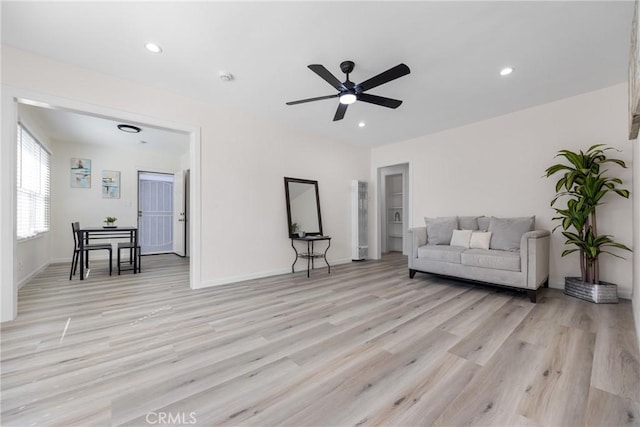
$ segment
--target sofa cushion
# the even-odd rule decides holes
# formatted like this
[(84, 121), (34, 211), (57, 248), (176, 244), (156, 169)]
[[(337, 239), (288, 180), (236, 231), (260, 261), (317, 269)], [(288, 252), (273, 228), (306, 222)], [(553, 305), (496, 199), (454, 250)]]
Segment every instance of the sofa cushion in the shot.
[(530, 217), (510, 218), (501, 218), (491, 217), (488, 231), (492, 231), (492, 236), (490, 246), (491, 249), (510, 251), (518, 251), (520, 248), (520, 244), (523, 234), (534, 229), (535, 221), (535, 216)]
[(455, 246), (433, 245), (426, 245), (418, 248), (418, 258), (423, 258), (432, 261), (437, 261), (461, 264), (461, 253), (467, 249)]
[(520, 253), (500, 250), (466, 249), (461, 255), (461, 263), (464, 265), (487, 268), (494, 269), (516, 271), (521, 271), (521, 262)]
[(458, 223), (457, 216), (447, 217), (429, 218), (425, 217), (425, 221), (427, 232), (427, 245), (449, 245), (453, 234), (453, 230), (457, 228)]
[(487, 232), (473, 231), (470, 239), (470, 243), (469, 247), (471, 248), (488, 250), (490, 246), (491, 236), (492, 232)]
[(463, 230), (469, 230), (476, 231), (479, 229), (478, 222), (478, 216), (459, 216), (458, 219), (458, 229)]
[(489, 226), (490, 222), (490, 217), (482, 216), (477, 219), (478, 225), (478, 230), (484, 232), (488, 231)]
[(471, 238), (473, 231), (469, 230), (453, 230), (453, 234), (451, 239), (450, 246), (457, 246), (467, 248), (469, 248)]

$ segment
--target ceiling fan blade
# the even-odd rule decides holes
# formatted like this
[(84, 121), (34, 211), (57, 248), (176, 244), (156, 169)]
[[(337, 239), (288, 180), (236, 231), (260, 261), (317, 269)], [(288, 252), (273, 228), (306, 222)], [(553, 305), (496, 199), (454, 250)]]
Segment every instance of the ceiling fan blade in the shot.
[(403, 101), (394, 99), (374, 95), (362, 93), (357, 96), (357, 100), (378, 105), (383, 106), (394, 109), (399, 107)]
[(341, 119), (343, 119), (347, 109), (348, 105), (349, 104), (344, 104), (340, 103), (335, 114), (333, 121), (343, 120)]
[(408, 66), (402, 63), (371, 78), (357, 85), (363, 91), (365, 91), (386, 83), (408, 74), (411, 72)]
[(330, 95), (312, 98), (294, 101), (286, 102), (286, 105), (294, 105), (303, 103), (310, 102), (338, 97), (341, 94), (336, 94), (334, 95)]
[(313, 64), (308, 66), (308, 68), (315, 72), (318, 75), (326, 81), (333, 87), (338, 90), (343, 90), (342, 82), (341, 82), (330, 72), (322, 65), (318, 64)]

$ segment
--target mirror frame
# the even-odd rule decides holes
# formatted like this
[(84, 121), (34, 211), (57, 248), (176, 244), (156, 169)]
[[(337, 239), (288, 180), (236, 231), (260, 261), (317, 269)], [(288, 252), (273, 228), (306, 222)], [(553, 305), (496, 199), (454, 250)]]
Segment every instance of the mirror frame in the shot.
[(289, 238), (299, 237), (296, 232), (295, 236), (291, 231), (291, 226), (292, 222), (291, 215), (290, 198), (289, 187), (289, 183), (297, 183), (310, 184), (314, 185), (316, 200), (317, 214), (318, 218), (319, 232), (306, 232), (306, 235), (318, 235), (322, 236), (323, 234), (320, 204), (319, 198), (318, 181), (314, 180), (300, 179), (296, 178), (284, 177), (284, 182), (286, 199), (287, 219), (287, 227)]

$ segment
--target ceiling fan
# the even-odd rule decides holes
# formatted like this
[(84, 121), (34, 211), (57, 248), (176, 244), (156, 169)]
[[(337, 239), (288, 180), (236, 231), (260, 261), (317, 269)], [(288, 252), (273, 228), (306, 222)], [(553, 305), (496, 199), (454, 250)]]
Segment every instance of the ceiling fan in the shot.
[(337, 121), (343, 119), (348, 106), (357, 100), (394, 109), (401, 105), (403, 101), (364, 93), (364, 92), (410, 73), (409, 67), (403, 63), (389, 69), (361, 83), (357, 84), (349, 80), (349, 75), (353, 70), (355, 65), (353, 61), (345, 61), (340, 64), (341, 71), (346, 74), (346, 80), (342, 83), (330, 72), (323, 65), (317, 64), (308, 65), (309, 68), (340, 92), (336, 94), (288, 102), (287, 105), (293, 105), (338, 97), (340, 102), (334, 117), (332, 121)]

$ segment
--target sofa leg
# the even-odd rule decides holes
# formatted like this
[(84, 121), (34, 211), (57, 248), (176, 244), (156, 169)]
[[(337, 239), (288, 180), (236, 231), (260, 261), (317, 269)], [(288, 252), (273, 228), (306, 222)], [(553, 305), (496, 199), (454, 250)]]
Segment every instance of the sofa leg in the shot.
[(413, 279), (416, 273), (416, 270), (409, 269), (409, 276), (412, 280)]
[(527, 294), (529, 298), (532, 303), (536, 303), (537, 297), (537, 291), (535, 290), (527, 290)]

